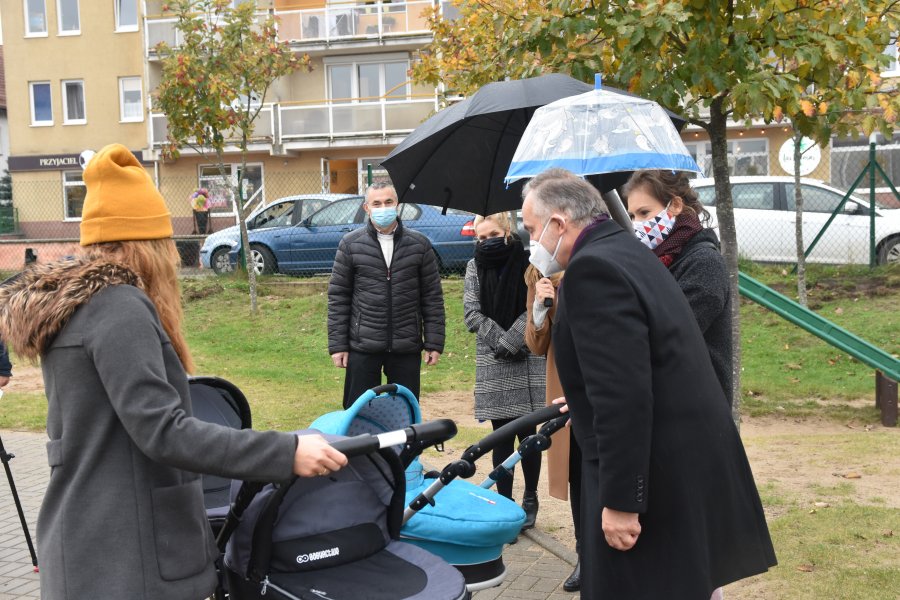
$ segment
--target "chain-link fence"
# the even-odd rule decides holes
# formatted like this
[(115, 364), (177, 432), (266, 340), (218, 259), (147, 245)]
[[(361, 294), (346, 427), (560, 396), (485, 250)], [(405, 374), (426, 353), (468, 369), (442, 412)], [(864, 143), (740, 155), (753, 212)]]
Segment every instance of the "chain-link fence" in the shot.
[[(365, 189), (367, 175), (356, 170), (330, 172), (325, 176), (318, 172), (266, 172), (250, 166), (242, 179), (242, 194), (249, 211), (247, 222), (252, 252), (246, 255), (260, 272), (302, 275), (330, 272), (339, 241), (348, 232), (364, 225), (366, 216), (360, 191)], [(34, 257), (44, 263), (77, 253), (81, 215), (86, 191), (80, 170), (52, 174), (13, 174), (9, 194), (4, 198), (0, 182), (0, 270), (17, 270)], [(168, 205), (183, 265), (222, 272), (231, 270), (238, 259), (237, 177), (223, 177), (217, 170), (201, 171), (198, 176), (160, 176), (157, 184)], [(401, 207), (400, 216), (405, 225), (426, 235), (434, 246), (443, 273), (463, 273), (474, 252), (473, 214), (450, 209), (444, 215), (439, 207), (408, 204)], [(385, 176), (375, 172), (375, 181)]]
[[(732, 196), (739, 253), (742, 257), (754, 261), (792, 264), (797, 261), (796, 206), (795, 185), (792, 177), (735, 177), (732, 181)], [(868, 201), (868, 189), (860, 190), (848, 197), (846, 191), (820, 182), (805, 180), (800, 184), (803, 203), (803, 246), (808, 262), (832, 264), (868, 264), (870, 260), (872, 220)], [(877, 202), (874, 224), (875, 257), (878, 264), (900, 260), (900, 220)], [(712, 221), (716, 223), (715, 191), (710, 181), (695, 186), (701, 201), (711, 213)]]
[[(366, 219), (359, 190), (365, 189), (366, 173), (355, 170), (320, 172), (274, 171), (248, 165), (244, 174), (242, 194), (251, 211), (247, 219), (251, 249), (246, 258), (261, 272), (300, 275), (330, 272), (339, 240), (349, 231), (362, 226)], [(76, 253), (85, 188), (80, 170), (55, 173), (14, 173), (11, 181), (0, 181), (0, 270), (15, 270), (34, 257), (44, 263)], [(229, 272), (239, 259), (237, 221), (236, 175), (221, 176), (217, 169), (201, 170), (194, 176), (160, 174), (158, 184), (172, 214), (176, 239), (184, 266)], [(868, 177), (837, 212), (846, 192), (866, 166), (869, 155), (854, 148), (843, 150), (839, 145), (833, 149), (831, 174), (835, 185), (803, 182), (804, 214), (804, 245), (810, 262), (868, 264), (870, 254), (870, 221)], [(742, 256), (753, 261), (795, 263), (794, 185), (790, 177), (734, 177), (733, 192), (739, 250)], [(444, 273), (463, 273), (474, 252), (473, 215), (451, 209), (444, 215), (439, 207), (412, 204), (401, 207), (400, 215), (405, 225), (424, 233), (433, 243)], [(875, 220), (876, 259), (879, 263), (900, 260), (900, 225), (890, 211), (879, 208)], [(900, 175), (900, 152), (881, 151), (878, 160), (888, 175)], [(715, 193), (711, 183), (696, 186), (702, 202), (715, 214)], [(893, 195), (887, 187), (876, 187), (880, 204), (890, 205)], [(197, 189), (206, 190), (198, 202)]]

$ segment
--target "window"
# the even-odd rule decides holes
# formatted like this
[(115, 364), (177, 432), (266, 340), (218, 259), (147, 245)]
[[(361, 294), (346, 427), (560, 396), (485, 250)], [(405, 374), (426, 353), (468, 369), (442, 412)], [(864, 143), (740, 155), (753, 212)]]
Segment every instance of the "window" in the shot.
[(121, 77), (119, 80), (120, 110), (120, 120), (123, 122), (139, 122), (144, 120), (142, 92), (142, 85), (140, 77)]
[(47, 36), (47, 18), (45, 0), (25, 0), (26, 36)]
[[(840, 190), (848, 190), (868, 164), (870, 147), (868, 138), (833, 138), (830, 156), (831, 165), (830, 172), (830, 185)], [(896, 133), (889, 139), (884, 138), (881, 134), (877, 134), (876, 145), (876, 161), (895, 184), (900, 181), (900, 133)], [(876, 192), (893, 199), (893, 194), (880, 175), (876, 180)], [(869, 179), (866, 175), (859, 183), (856, 192), (865, 198), (869, 192)]]
[(773, 183), (760, 183), (737, 184), (732, 186), (733, 209), (741, 209), (774, 210), (775, 192)]
[(336, 201), (327, 206), (316, 213), (310, 218), (310, 227), (345, 225), (350, 225), (356, 223), (362, 206), (362, 200), (357, 198), (351, 198), (344, 200)]
[(77, 80), (62, 82), (64, 124), (86, 124), (84, 90), (83, 81)]
[(891, 44), (887, 46), (884, 52), (889, 57), (890, 61), (889, 65), (886, 68), (882, 75), (887, 76), (900, 76), (900, 57), (898, 57), (898, 41), (897, 37), (894, 37)]
[(137, 0), (115, 0), (116, 24), (116, 31), (121, 32), (138, 31), (138, 13)]
[(79, 0), (57, 0), (58, 32), (59, 35), (73, 35), (80, 34)]
[[(769, 175), (768, 157), (768, 139), (741, 139), (728, 141), (728, 154), (727, 159), (731, 175), (740, 176)], [(701, 177), (712, 177), (712, 167), (711, 144), (707, 142), (686, 142), (685, 145), (704, 173)]]
[(301, 211), (299, 218), (294, 221), (298, 222), (308, 217), (329, 203), (329, 201), (324, 199), (307, 199), (299, 201), (299, 207)]
[(286, 201), (274, 205), (264, 210), (253, 219), (252, 223), (248, 223), (248, 229), (252, 229), (282, 227), (291, 225), (296, 202), (294, 201)]
[[(803, 197), (803, 208), (804, 212), (815, 213), (831, 213), (835, 210), (842, 199), (842, 195), (831, 191), (814, 186), (808, 185), (801, 185), (801, 189)], [(788, 211), (795, 211), (796, 207), (795, 198), (795, 189), (793, 183), (787, 183), (785, 186), (785, 196)]]
[(31, 124), (34, 126), (44, 126), (53, 124), (53, 118), (51, 100), (51, 88), (49, 82), (34, 82), (29, 84), (31, 105)]
[(86, 187), (84, 184), (82, 171), (63, 171), (63, 185), (65, 209), (65, 219), (81, 219), (84, 200), (86, 195)]
[[(227, 164), (225, 168), (225, 178), (223, 178), (218, 166), (214, 165), (202, 165), (199, 169), (199, 187), (206, 187), (210, 192), (209, 202), (210, 212), (218, 214), (234, 214), (234, 203), (238, 200), (234, 196), (234, 190), (240, 170), (240, 164)], [(262, 164), (248, 164), (242, 180), (244, 202), (258, 202), (263, 203)]]
[(406, 222), (419, 220), (422, 214), (422, 212), (418, 205), (405, 203), (400, 206), (399, 215), (398, 215), (401, 220)]
[[(775, 188), (773, 183), (761, 182), (757, 183), (744, 183), (732, 185), (732, 201), (734, 209), (755, 209), (770, 210), (774, 209), (775, 199)], [(709, 185), (697, 189), (698, 198), (704, 206), (716, 206), (715, 186)]]
[(407, 57), (394, 54), (397, 59), (362, 57), (354, 58), (342, 57), (328, 64), (327, 58), (328, 99), (337, 102), (364, 101), (375, 101), (383, 97), (390, 101), (406, 100), (410, 93), (407, 72), (409, 68), (409, 62)]

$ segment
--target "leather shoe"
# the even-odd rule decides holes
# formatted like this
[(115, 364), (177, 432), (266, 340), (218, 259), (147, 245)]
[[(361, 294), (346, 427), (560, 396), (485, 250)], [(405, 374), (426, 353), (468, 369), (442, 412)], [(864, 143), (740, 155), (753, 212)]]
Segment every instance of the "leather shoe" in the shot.
[(539, 506), (539, 503), (536, 491), (526, 491), (523, 498), (522, 507), (526, 515), (526, 517), (521, 530), (526, 530), (534, 527)]
[(574, 592), (580, 590), (580, 561), (579, 559), (573, 571), (569, 576), (563, 583), (563, 589), (568, 592)]

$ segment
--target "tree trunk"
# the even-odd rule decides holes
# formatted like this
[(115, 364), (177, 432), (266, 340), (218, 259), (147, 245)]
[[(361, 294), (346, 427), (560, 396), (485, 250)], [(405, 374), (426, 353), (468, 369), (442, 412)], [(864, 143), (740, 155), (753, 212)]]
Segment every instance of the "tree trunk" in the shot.
[(246, 225), (247, 211), (245, 205), (243, 179), (246, 172), (246, 161), (248, 138), (246, 128), (242, 132), (241, 155), (241, 165), (237, 176), (236, 193), (243, 251), (247, 267), (251, 315), (256, 315), (258, 311), (257, 277), (254, 266), (251, 262), (252, 252), (249, 242)]
[(800, 181), (801, 160), (802, 156), (801, 149), (802, 134), (795, 130), (793, 137), (794, 145), (793, 153), (794, 165), (794, 188), (795, 210), (795, 236), (797, 260), (797, 284), (798, 300), (801, 305), (808, 307), (807, 297), (803, 232), (803, 199)]
[(732, 415), (736, 425), (740, 426), (741, 382), (741, 346), (740, 323), (740, 302), (738, 272), (738, 254), (729, 169), (727, 159), (727, 116), (723, 109), (723, 98), (717, 96), (710, 105), (710, 119), (707, 130), (710, 138), (713, 172), (716, 194), (716, 213), (719, 230), (719, 234), (728, 273), (731, 303), (732, 325), (732, 343), (733, 361), (732, 365), (733, 399)]

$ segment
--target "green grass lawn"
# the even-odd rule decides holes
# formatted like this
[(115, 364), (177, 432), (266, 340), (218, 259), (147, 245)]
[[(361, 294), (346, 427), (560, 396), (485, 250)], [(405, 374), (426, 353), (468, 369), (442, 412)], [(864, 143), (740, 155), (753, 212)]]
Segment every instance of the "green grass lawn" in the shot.
[[(184, 280), (186, 331), (200, 374), (218, 375), (236, 383), (252, 401), (257, 425), (292, 430), (306, 425), (317, 415), (340, 407), (344, 372), (333, 367), (327, 351), (327, 278), (319, 277), (300, 279), (272, 277), (261, 279), (259, 315), (250, 316), (246, 283), (234, 278), (200, 278)], [(875, 421), (873, 370), (753, 303), (742, 300), (743, 373), (742, 410), (752, 416), (775, 414)], [(820, 314), (892, 354), (900, 354), (900, 264), (871, 271), (857, 267), (822, 267), (810, 266), (810, 305)], [(422, 370), (422, 395), (449, 390), (465, 393), (474, 386), (474, 337), (463, 325), (461, 278), (444, 279), (447, 326), (446, 350), (438, 366)], [(0, 427), (42, 429), (44, 408), (36, 395), (10, 393), (2, 400), (6, 409), (0, 415)], [(782, 267), (764, 267), (741, 265), (753, 276), (791, 297), (795, 296), (794, 278)]]

